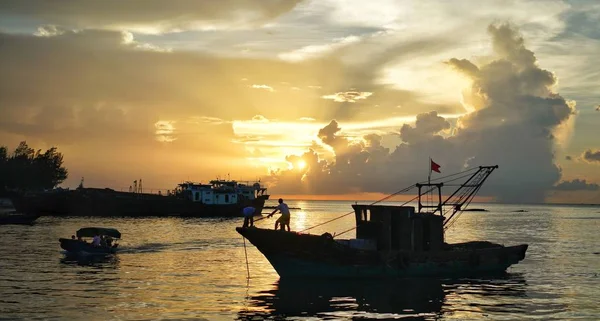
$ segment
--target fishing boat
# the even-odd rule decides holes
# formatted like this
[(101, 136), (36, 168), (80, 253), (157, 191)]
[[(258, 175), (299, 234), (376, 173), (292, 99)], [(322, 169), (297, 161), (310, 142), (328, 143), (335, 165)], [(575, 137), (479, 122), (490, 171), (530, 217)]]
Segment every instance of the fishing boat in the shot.
[(24, 213), (36, 215), (69, 216), (173, 216), (196, 217), (241, 217), (243, 208), (249, 206), (255, 207), (257, 215), (261, 213), (265, 202), (269, 197), (265, 188), (258, 182), (240, 182), (233, 180), (213, 180), (206, 184), (187, 182), (181, 183), (175, 189), (164, 194), (143, 193), (140, 189), (136, 188), (132, 191), (124, 192), (106, 188), (85, 188), (81, 186), (74, 190), (59, 189), (42, 192), (20, 194), (10, 196), (17, 211)]
[[(399, 206), (376, 204), (386, 199), (367, 205), (353, 204), (353, 211), (337, 218), (354, 214), (356, 226), (334, 236), (330, 233), (319, 235), (258, 228), (236, 228), (237, 232), (250, 241), (268, 260), (281, 278), (300, 277), (402, 277), (425, 276), (468, 276), (476, 274), (504, 272), (510, 266), (524, 259), (528, 244), (506, 246), (486, 241), (477, 241), (453, 244), (449, 244), (444, 241), (445, 232), (467, 207), (486, 179), (499, 166), (482, 166), (447, 176), (447, 181), (419, 183), (392, 195), (417, 188), (419, 194), (414, 199)], [(443, 185), (460, 179), (465, 180), (449, 197), (442, 201), (442, 189)], [(424, 202), (422, 197), (433, 192), (438, 198), (437, 204)], [(354, 239), (342, 239), (338, 237), (352, 230), (357, 231)], [(418, 199), (417, 207), (405, 205)]]
[[(118, 244), (115, 242), (121, 238), (121, 233), (117, 230), (113, 228), (93, 227), (86, 227), (78, 230), (76, 233), (77, 238), (72, 237), (71, 239), (65, 238), (60, 238), (59, 240), (61, 248), (68, 252), (70, 254), (112, 254), (117, 252)], [(98, 245), (94, 245), (86, 239), (95, 237), (98, 236), (104, 241)]]

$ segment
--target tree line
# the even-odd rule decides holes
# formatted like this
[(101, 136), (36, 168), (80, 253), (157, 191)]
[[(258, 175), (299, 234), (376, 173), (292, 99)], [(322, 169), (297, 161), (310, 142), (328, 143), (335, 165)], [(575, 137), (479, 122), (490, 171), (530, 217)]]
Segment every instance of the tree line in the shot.
[(4, 146), (0, 146), (0, 192), (5, 191), (37, 191), (54, 188), (65, 180), (68, 175), (67, 169), (63, 167), (63, 157), (62, 153), (58, 152), (55, 146), (43, 152), (29, 147), (25, 141), (22, 141), (12, 153), (8, 153), (8, 148)]

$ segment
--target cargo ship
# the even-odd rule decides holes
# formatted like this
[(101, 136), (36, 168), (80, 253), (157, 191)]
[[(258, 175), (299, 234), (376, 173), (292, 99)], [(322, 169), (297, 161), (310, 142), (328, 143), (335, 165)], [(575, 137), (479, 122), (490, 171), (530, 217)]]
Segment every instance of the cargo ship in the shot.
[(144, 193), (137, 189), (127, 192), (117, 191), (107, 188), (86, 188), (81, 186), (73, 190), (62, 189), (40, 192), (30, 192), (12, 195), (11, 199), (17, 212), (34, 215), (71, 216), (171, 216), (194, 217), (235, 217), (242, 216), (242, 209), (247, 206), (255, 207), (257, 215), (261, 213), (265, 202), (269, 197), (265, 188), (258, 182), (240, 182), (233, 180), (213, 180), (206, 184), (188, 182), (180, 183), (175, 189), (164, 194)]

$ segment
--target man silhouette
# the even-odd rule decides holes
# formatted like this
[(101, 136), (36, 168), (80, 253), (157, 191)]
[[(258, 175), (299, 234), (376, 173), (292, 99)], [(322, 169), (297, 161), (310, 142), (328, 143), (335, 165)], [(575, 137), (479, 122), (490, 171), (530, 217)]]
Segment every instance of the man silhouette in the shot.
[(280, 198), (279, 201), (278, 199), (279, 204), (272, 213), (267, 216), (270, 217), (274, 215), (277, 211), (281, 211), (281, 216), (276, 220), (275, 225), (275, 230), (279, 229), (278, 228), (278, 225), (281, 224), (281, 230), (285, 230), (286, 225), (288, 233), (290, 230), (290, 212), (289, 208), (287, 204), (282, 201), (284, 200)]

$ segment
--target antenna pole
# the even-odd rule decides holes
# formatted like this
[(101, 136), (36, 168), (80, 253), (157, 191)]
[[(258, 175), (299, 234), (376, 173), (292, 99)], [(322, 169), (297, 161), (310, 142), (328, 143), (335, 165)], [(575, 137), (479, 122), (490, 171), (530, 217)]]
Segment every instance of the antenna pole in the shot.
[(432, 170), (431, 165), (431, 157), (429, 157), (429, 165), (428, 180), (428, 184), (430, 184), (431, 174)]

